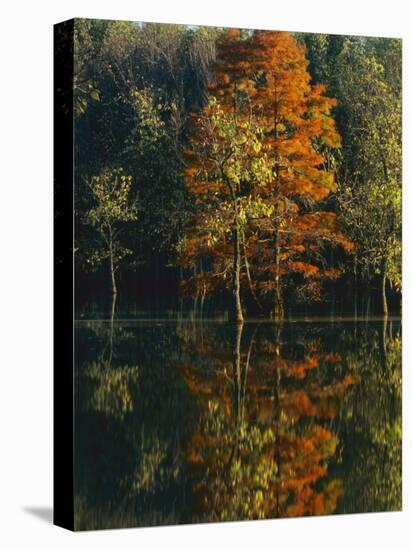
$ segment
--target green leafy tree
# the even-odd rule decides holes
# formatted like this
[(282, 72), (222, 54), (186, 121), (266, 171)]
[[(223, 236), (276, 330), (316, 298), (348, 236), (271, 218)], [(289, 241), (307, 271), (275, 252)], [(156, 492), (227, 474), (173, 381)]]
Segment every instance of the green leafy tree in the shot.
[(401, 286), (401, 99), (400, 92), (387, 81), (383, 65), (371, 54), (366, 56), (360, 47), (342, 51), (340, 57), (342, 76), (340, 83), (345, 101), (345, 108), (349, 123), (345, 133), (348, 145), (341, 167), (341, 189), (337, 196), (341, 214), (341, 219), (347, 230), (358, 245), (355, 250), (357, 264), (369, 278), (378, 277), (380, 282), (381, 305), (380, 312), (387, 316), (388, 310), (386, 292), (387, 281), (397, 289)]
[(182, 248), (182, 254), (186, 261), (206, 254), (220, 258), (220, 269), (217, 276), (230, 281), (229, 285), (232, 296), (230, 311), (230, 319), (237, 322), (243, 322), (240, 287), (241, 281), (241, 240), (247, 220), (247, 212), (251, 205), (253, 188), (269, 180), (271, 176), (270, 161), (267, 156), (261, 154), (263, 133), (251, 116), (248, 120), (222, 107), (216, 98), (212, 97), (202, 113), (194, 117), (193, 132), (190, 150), (186, 154), (188, 165), (186, 175), (189, 191), (193, 195), (196, 206), (196, 211), (193, 228)]
[(87, 260), (93, 264), (109, 261), (112, 294), (117, 294), (115, 274), (125, 257), (132, 252), (120, 243), (119, 237), (123, 229), (125, 222), (131, 222), (137, 220), (138, 215), (137, 196), (133, 199), (131, 195), (132, 177), (124, 175), (121, 168), (103, 170), (99, 176), (94, 176), (86, 182), (92, 195), (93, 205), (87, 213), (86, 220), (89, 225), (95, 228), (100, 238), (100, 249), (93, 252)]
[(369, 286), (379, 279), (380, 311), (386, 315), (388, 311), (386, 292), (388, 283), (398, 291), (401, 287), (401, 65), (401, 40), (391, 39), (321, 35), (305, 35), (299, 37), (307, 46), (311, 72), (317, 82), (321, 81), (326, 83), (330, 92), (337, 100), (335, 115), (337, 126), (342, 138), (342, 147), (339, 153), (334, 153), (340, 190), (336, 195), (339, 220), (349, 236), (357, 245), (346, 263), (348, 271), (352, 270), (356, 286), (359, 275)]

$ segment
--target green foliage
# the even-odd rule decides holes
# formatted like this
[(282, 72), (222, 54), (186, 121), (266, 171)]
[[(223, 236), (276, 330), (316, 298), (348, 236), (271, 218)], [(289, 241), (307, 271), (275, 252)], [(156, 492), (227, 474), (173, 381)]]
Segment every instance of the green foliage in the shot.
[(233, 224), (246, 225), (247, 213), (253, 209), (252, 205), (253, 199), (251, 191), (254, 187), (263, 186), (271, 181), (273, 163), (267, 155), (262, 152), (263, 131), (252, 118), (248, 120), (238, 118), (236, 114), (224, 110), (217, 100), (211, 97), (205, 110), (197, 117), (191, 150), (187, 154), (190, 164), (186, 171), (190, 189), (194, 196), (198, 206), (198, 212), (203, 212), (202, 229), (208, 231), (208, 240), (211, 244), (219, 239), (222, 235), (231, 231)]
[[(278, 232), (278, 280), (283, 281), (286, 297), (293, 286), (295, 300), (304, 295), (320, 298), (320, 272), (333, 281), (344, 267), (348, 278), (361, 276), (371, 288), (380, 276), (401, 292), (401, 40), (296, 33), (295, 37), (306, 44), (310, 82), (302, 47), (297, 59), (291, 55), (290, 63), (279, 61), (276, 48), (284, 48), (285, 60), (291, 47), (285, 36), (233, 30), (224, 50), (225, 29), (76, 19), (73, 29), (76, 183), (77, 192), (75, 199), (77, 265), (80, 272), (91, 267), (96, 271), (109, 256), (103, 210), (91, 189), (84, 192), (84, 181), (90, 182), (109, 167), (121, 166), (130, 179), (129, 198), (139, 196), (139, 215), (127, 221), (113, 212), (121, 238), (113, 241), (112, 252), (116, 270), (127, 256), (132, 270), (146, 262), (148, 271), (176, 269), (176, 279), (210, 268), (211, 255), (219, 257), (217, 271), (229, 280), (230, 268), (223, 259), (230, 251), (234, 207), (241, 236), (242, 274), (264, 302), (273, 288), (275, 258), (269, 240)], [(193, 143), (193, 149), (215, 160), (215, 167), (203, 165), (198, 175), (200, 184), (213, 181), (222, 187), (208, 193), (190, 192), (185, 180), (192, 161), (185, 153), (192, 145), (192, 120), (209, 116), (203, 142)], [(273, 94), (264, 92), (275, 85), (271, 73), (279, 75), (287, 100), (281, 99), (278, 119), (274, 129)], [(325, 216), (307, 231), (308, 213), (316, 211), (337, 213), (336, 226)], [(195, 215), (202, 201), (199, 223), (201, 245), (196, 259), (192, 229)], [(315, 292), (307, 293), (309, 278), (316, 270)], [(235, 202), (223, 188), (229, 182), (235, 193)], [(67, 107), (71, 90), (65, 91), (61, 102)], [(182, 270), (181, 258), (186, 249), (189, 258)], [(335, 126), (342, 138), (341, 150)], [(300, 76), (296, 82), (292, 78), (297, 70)], [(255, 44), (255, 51), (244, 46)], [(258, 240), (267, 241), (263, 249)]]
[(336, 112), (337, 125), (342, 137), (342, 152), (335, 158), (340, 185), (336, 198), (340, 222), (356, 245), (353, 251), (353, 269), (361, 273), (367, 280), (372, 281), (375, 276), (385, 276), (396, 289), (401, 290), (401, 169), (402, 165), (401, 80), (401, 41), (396, 39), (337, 37), (325, 35), (308, 35), (303, 38), (307, 45), (312, 69), (316, 79), (323, 78), (338, 102)]
[(76, 19), (74, 25), (74, 64), (73, 87), (75, 114), (78, 117), (85, 114), (90, 103), (101, 101), (101, 92), (98, 88), (99, 72), (101, 68), (99, 64), (101, 39), (106, 27), (107, 23), (104, 21)]
[(113, 269), (116, 270), (125, 257), (131, 253), (129, 249), (122, 245), (119, 239), (124, 223), (137, 220), (138, 216), (137, 200), (131, 198), (132, 177), (123, 174), (122, 168), (104, 170), (99, 176), (93, 176), (87, 183), (92, 196), (93, 205), (86, 214), (85, 222), (95, 229), (100, 236), (101, 248), (93, 252), (88, 260), (92, 265), (109, 259), (113, 265)]

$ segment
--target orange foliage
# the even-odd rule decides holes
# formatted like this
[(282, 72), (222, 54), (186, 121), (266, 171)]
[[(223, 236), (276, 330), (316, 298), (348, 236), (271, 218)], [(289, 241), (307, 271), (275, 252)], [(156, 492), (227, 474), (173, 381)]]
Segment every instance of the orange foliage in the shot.
[[(245, 149), (245, 155), (251, 155), (271, 163), (272, 179), (249, 189), (242, 195), (250, 202), (259, 200), (272, 209), (270, 215), (265, 212), (248, 218), (245, 230), (245, 248), (242, 252), (247, 258), (256, 290), (266, 293), (280, 286), (282, 278), (292, 274), (300, 274), (305, 281), (316, 279), (317, 283), (308, 283), (307, 288), (313, 297), (320, 296), (322, 279), (336, 279), (341, 272), (334, 267), (326, 269), (318, 259), (321, 246), (341, 246), (345, 251), (354, 248), (337, 226), (335, 213), (323, 211), (322, 200), (336, 189), (335, 174), (330, 162), (331, 151), (340, 147), (341, 141), (330, 112), (337, 102), (326, 95), (325, 85), (312, 85), (304, 48), (290, 33), (275, 31), (257, 31), (246, 36), (239, 29), (229, 29), (222, 39), (217, 42), (217, 57), (214, 67), (214, 75), (208, 91), (226, 112), (235, 114), (239, 122), (253, 120), (263, 135), (262, 149), (257, 152)], [(185, 173), (188, 187), (198, 207), (220, 198), (226, 201), (229, 191), (223, 183), (207, 176), (214, 172), (215, 159), (202, 157), (202, 163), (194, 152), (207, 143), (219, 142), (212, 125), (206, 123), (209, 111), (207, 106), (201, 114), (193, 116), (193, 131), (191, 147), (186, 153), (187, 167)], [(199, 213), (192, 220), (198, 239), (182, 255), (188, 264), (206, 253), (203, 247), (206, 221)], [(230, 284), (230, 265), (222, 266), (223, 255), (212, 268), (218, 275), (214, 281), (217, 287), (219, 277), (225, 279), (225, 284)], [(207, 254), (213, 258), (220, 245), (216, 241)], [(226, 245), (220, 252), (230, 257), (234, 249)], [(213, 291), (213, 285), (209, 285), (208, 291)], [(241, 276), (246, 279), (245, 271)]]

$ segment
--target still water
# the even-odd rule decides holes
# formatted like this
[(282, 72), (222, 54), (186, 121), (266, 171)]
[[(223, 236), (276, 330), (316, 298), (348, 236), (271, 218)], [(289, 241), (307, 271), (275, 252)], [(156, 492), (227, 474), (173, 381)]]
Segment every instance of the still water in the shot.
[(249, 322), (237, 327), (219, 321), (173, 320), (146, 321), (79, 320), (76, 324), (76, 393), (75, 518), (77, 530), (254, 519), (393, 510), (401, 509), (401, 327), (399, 319), (286, 321), (281, 325), (265, 322)]

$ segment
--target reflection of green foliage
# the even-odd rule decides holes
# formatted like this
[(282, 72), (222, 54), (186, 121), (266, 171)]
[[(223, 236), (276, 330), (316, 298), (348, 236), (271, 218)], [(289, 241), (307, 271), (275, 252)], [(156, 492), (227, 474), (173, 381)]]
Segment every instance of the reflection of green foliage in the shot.
[(385, 327), (372, 323), (367, 325), (285, 324), (278, 342), (272, 325), (262, 325), (256, 332), (253, 325), (245, 325), (238, 354), (233, 354), (233, 339), (227, 325), (181, 323), (126, 327), (115, 323), (112, 327), (94, 322), (79, 330), (76, 376), (76, 526), (83, 529), (143, 525), (160, 525), (193, 522), (400, 509), (401, 501), (401, 415), (400, 334), (396, 324)]
[(103, 370), (98, 363), (93, 362), (85, 369), (85, 376), (90, 379), (95, 386), (89, 405), (92, 410), (121, 419), (123, 419), (126, 413), (132, 412), (134, 406), (132, 397), (133, 387), (137, 385), (138, 381), (138, 367), (118, 367), (114, 369), (107, 370)]
[[(330, 430), (330, 422), (324, 420), (336, 417), (340, 403), (349, 395), (353, 380), (342, 370), (340, 355), (323, 353), (317, 338), (304, 340), (302, 357), (289, 357), (287, 351), (278, 355), (283, 346), (276, 339), (276, 331), (261, 328), (253, 349), (227, 349), (227, 342), (222, 349), (215, 327), (203, 327), (201, 335), (193, 334), (194, 342), (187, 333), (181, 332), (184, 338), (189, 338), (184, 347), (186, 357), (183, 366), (183, 376), (195, 396), (198, 407), (198, 422), (187, 447), (186, 456), (196, 498), (196, 519), (201, 520), (236, 520), (332, 513), (342, 492), (342, 481), (329, 474), (328, 467), (334, 461), (339, 447), (339, 437)], [(205, 356), (210, 362), (190, 360), (192, 348), (197, 350), (196, 358)], [(241, 357), (241, 361), (233, 363), (234, 357)]]
[(391, 333), (384, 322), (381, 327), (376, 324), (371, 335), (358, 338), (356, 348), (351, 341), (349, 346), (353, 351), (347, 354), (347, 363), (354, 372), (362, 373), (361, 382), (357, 388), (351, 406), (344, 414), (356, 418), (356, 424), (350, 422), (352, 447), (344, 450), (351, 457), (352, 465), (347, 480), (347, 494), (344, 501), (344, 511), (356, 511), (360, 507), (366, 511), (400, 510), (402, 500), (401, 489), (402, 438), (401, 357), (401, 339), (397, 328)]
[[(220, 417), (214, 416), (214, 422), (202, 424), (205, 437), (202, 451), (198, 449), (198, 459), (202, 455), (201, 464), (195, 464), (195, 469), (197, 482), (194, 486), (194, 490), (198, 497), (201, 512), (200, 519), (217, 519), (221, 521), (245, 519), (260, 519), (283, 516), (330, 513), (335, 510), (337, 497), (342, 493), (342, 481), (327, 477), (327, 464), (334, 456), (338, 442), (338, 438), (315, 425), (307, 428), (300, 435), (290, 428), (284, 428), (283, 433), (276, 433), (275, 429), (259, 425), (254, 425), (244, 422), (240, 428), (237, 442), (230, 419), (220, 409)], [(317, 482), (326, 476), (326, 482), (318, 486)], [(236, 456), (232, 455), (236, 444)], [(279, 457), (275, 452), (279, 445)]]
[(137, 496), (144, 492), (152, 494), (156, 494), (159, 486), (167, 486), (171, 479), (176, 481), (181, 473), (178, 464), (171, 468), (167, 464), (168, 452), (167, 445), (156, 436), (149, 441), (144, 440), (142, 444), (142, 458), (135, 470), (131, 480), (127, 478), (120, 483), (125, 486), (131, 494), (133, 491)]
[[(163, 333), (160, 341), (150, 335), (139, 339), (134, 331), (116, 324), (112, 327), (90, 322), (89, 328), (82, 331), (83, 339), (78, 344), (85, 354), (76, 371), (76, 526), (80, 529), (141, 525), (172, 524), (181, 522), (172, 505), (170, 495), (182, 500), (182, 461), (179, 455), (178, 435), (185, 433), (179, 423), (184, 405), (181, 394), (181, 386), (166, 359), (171, 348), (172, 334)], [(134, 366), (132, 362), (139, 357), (139, 366)]]

